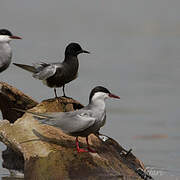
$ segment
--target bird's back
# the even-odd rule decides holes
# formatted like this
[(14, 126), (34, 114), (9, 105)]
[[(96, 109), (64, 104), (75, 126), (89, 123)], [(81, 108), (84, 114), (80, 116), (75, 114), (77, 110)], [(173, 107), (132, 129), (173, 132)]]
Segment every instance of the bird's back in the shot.
[(74, 131), (69, 132), (70, 135), (75, 136), (80, 136), (85, 137), (92, 133), (96, 133), (102, 126), (104, 126), (106, 119), (106, 112), (104, 111), (100, 111), (97, 109), (90, 109), (92, 108), (88, 105), (82, 109), (74, 112), (74, 113), (72, 112), (73, 117), (77, 119), (78, 118), (82, 120), (80, 121), (92, 121), (86, 127), (77, 129)]
[[(63, 112), (40, 114), (33, 113), (35, 116), (41, 123), (46, 124), (59, 128), (65, 132), (66, 133), (73, 136), (83, 136), (83, 137), (87, 136), (92, 133), (96, 133), (104, 124), (105, 120), (105, 111), (101, 113), (98, 113), (88, 108), (90, 107), (88, 106), (85, 107), (79, 110), (68, 112)], [(44, 117), (43, 119), (41, 118), (38, 117), (40, 116)]]
[(101, 127), (104, 126), (106, 119), (106, 111), (102, 111), (97, 109), (91, 109), (91, 106), (89, 105), (87, 106), (83, 109), (82, 114), (84, 113), (85, 115), (88, 111), (87, 117), (90, 116), (88, 117), (94, 118), (94, 123), (92, 124), (88, 127), (81, 131), (72, 132), (71, 135), (76, 136), (81, 136), (85, 137), (92, 133), (94, 133), (98, 132)]

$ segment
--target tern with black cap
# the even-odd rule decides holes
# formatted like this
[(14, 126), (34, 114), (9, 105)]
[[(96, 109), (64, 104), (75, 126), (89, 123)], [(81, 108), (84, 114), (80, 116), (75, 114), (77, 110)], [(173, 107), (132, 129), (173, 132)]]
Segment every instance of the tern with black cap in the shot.
[(87, 51), (82, 49), (80, 45), (77, 43), (71, 43), (66, 47), (65, 52), (65, 57), (63, 62), (61, 63), (47, 63), (41, 62), (43, 63), (37, 63), (32, 66), (23, 64), (12, 63), (15, 65), (32, 73), (33, 73), (33, 77), (37, 79), (42, 80), (44, 84), (51, 88), (54, 88), (55, 97), (57, 97), (56, 88), (63, 87), (63, 96), (66, 96), (64, 88), (65, 88), (65, 84), (66, 84), (77, 78), (78, 74), (79, 63), (78, 58), (77, 56), (82, 53), (90, 53)]
[(16, 36), (12, 35), (12, 34), (9, 30), (5, 29), (0, 29), (0, 73), (7, 69), (9, 66), (11, 62), (12, 56), (12, 50), (10, 44), (9, 44), (11, 40), (16, 39), (21, 39), (21, 37)]
[[(113, 94), (107, 89), (101, 86), (98, 86), (93, 89), (92, 90), (89, 97), (89, 104), (83, 108), (79, 110), (67, 112), (60, 112), (42, 113), (38, 113), (16, 109), (17, 110), (33, 114), (35, 118), (39, 120), (41, 123), (50, 125), (60, 129), (67, 134), (76, 137), (76, 147), (78, 152), (95, 152), (94, 150), (90, 148), (88, 140), (88, 136), (93, 133), (95, 134), (99, 132), (100, 128), (105, 124), (106, 120), (106, 116), (105, 99), (110, 98), (115, 98), (120, 99), (120, 97)], [(84, 137), (86, 137), (87, 146), (87, 150), (85, 149), (81, 149), (79, 146), (78, 136)]]

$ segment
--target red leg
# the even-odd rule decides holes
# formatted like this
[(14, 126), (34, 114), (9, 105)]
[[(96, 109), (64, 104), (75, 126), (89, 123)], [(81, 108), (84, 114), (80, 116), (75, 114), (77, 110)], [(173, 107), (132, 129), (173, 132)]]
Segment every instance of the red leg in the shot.
[(92, 149), (91, 149), (88, 141), (88, 137), (87, 135), (86, 140), (88, 147), (87, 146), (88, 151), (92, 153), (96, 153), (97, 152)]
[(81, 149), (79, 148), (79, 144), (78, 137), (76, 137), (76, 148), (78, 153), (83, 152), (89, 152), (87, 150)]

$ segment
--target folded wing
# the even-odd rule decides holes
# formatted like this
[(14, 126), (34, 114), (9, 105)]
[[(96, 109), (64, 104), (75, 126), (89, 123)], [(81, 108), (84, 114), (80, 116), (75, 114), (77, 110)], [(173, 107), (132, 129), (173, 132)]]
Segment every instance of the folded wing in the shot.
[(36, 66), (37, 72), (33, 74), (33, 77), (40, 80), (45, 80), (50, 77), (54, 75), (56, 72), (56, 70), (58, 66), (54, 64), (49, 64), (42, 66), (42, 64), (38, 66), (37, 67), (37, 63)]
[(34, 63), (33, 66), (22, 64), (12, 63), (15, 65), (23, 69), (32, 73), (33, 73), (33, 77), (40, 80), (45, 80), (52, 76), (56, 73), (57, 67), (58, 69), (58, 71), (60, 75), (62, 65), (59, 63), (60, 64), (54, 63), (50, 64), (42, 62), (40, 63)]
[(82, 131), (90, 127), (95, 123), (96, 119), (96, 118), (92, 116), (91, 112), (86, 111), (82, 110), (78, 110), (78, 111), (69, 112), (63, 113), (65, 112), (47, 113), (37, 113), (26, 111), (29, 113), (33, 114), (35, 118), (41, 122), (42, 124), (46, 124), (59, 128), (65, 132), (66, 133), (73, 133)]

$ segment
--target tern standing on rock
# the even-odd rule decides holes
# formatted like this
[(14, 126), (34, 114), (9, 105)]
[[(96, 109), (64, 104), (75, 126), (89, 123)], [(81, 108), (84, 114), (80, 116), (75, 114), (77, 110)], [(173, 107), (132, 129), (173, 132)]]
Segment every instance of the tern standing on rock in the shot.
[[(120, 97), (113, 94), (107, 89), (101, 86), (96, 86), (91, 92), (89, 98), (89, 104), (83, 108), (79, 110), (68, 112), (63, 112), (41, 113), (36, 113), (28, 111), (24, 111), (33, 114), (41, 123), (50, 125), (60, 129), (67, 134), (76, 137), (76, 147), (78, 152), (95, 152), (94, 150), (89, 147), (88, 137), (91, 133), (95, 133), (99, 132), (100, 128), (105, 125), (106, 117), (105, 99), (109, 98), (115, 98), (120, 99)], [(80, 149), (78, 140), (78, 136), (85, 137), (86, 137), (87, 146), (87, 150), (84, 149)]]
[(0, 29), (0, 73), (7, 69), (9, 66), (11, 62), (12, 54), (12, 50), (10, 44), (9, 44), (11, 40), (16, 39), (21, 39), (21, 38), (17, 36), (13, 36), (11, 32), (9, 30), (5, 29)]
[(77, 78), (78, 74), (79, 63), (78, 60), (77, 56), (82, 53), (90, 53), (87, 51), (83, 50), (79, 44), (77, 43), (70, 43), (66, 48), (65, 53), (65, 57), (63, 62), (61, 63), (50, 63), (52, 64), (44, 63), (38, 63), (34, 64), (34, 66), (27, 65), (14, 63), (13, 64), (17, 66), (33, 73), (33, 77), (37, 79), (42, 80), (44, 84), (51, 88), (54, 88), (55, 97), (57, 97), (56, 88), (63, 87), (63, 96), (66, 96), (64, 88), (65, 88), (65, 84), (66, 84)]

